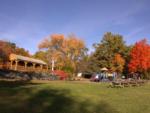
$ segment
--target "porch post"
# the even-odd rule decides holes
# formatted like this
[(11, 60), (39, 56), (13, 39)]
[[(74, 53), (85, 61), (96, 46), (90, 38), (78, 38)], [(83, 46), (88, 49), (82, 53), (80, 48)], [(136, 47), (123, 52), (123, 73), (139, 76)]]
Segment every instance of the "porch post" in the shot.
[(33, 63), (33, 69), (35, 69), (35, 65), (37, 64)]
[(13, 61), (11, 59), (10, 69), (12, 70)]
[(15, 61), (15, 70), (17, 70), (18, 65), (18, 61), (16, 59)]
[(47, 72), (48, 70), (48, 64), (47, 66)]
[(40, 67), (42, 71), (43, 68), (43, 65), (41, 63)]
[(25, 61), (24, 64), (25, 62), (25, 70), (27, 70), (27, 63), (29, 63)]

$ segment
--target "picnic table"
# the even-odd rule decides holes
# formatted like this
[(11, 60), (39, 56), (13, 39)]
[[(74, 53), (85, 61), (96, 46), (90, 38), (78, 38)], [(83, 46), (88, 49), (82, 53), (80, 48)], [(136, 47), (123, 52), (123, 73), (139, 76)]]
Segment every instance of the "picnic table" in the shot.
[(113, 81), (112, 83), (112, 87), (115, 87), (120, 88), (124, 87), (121, 83), (120, 81)]
[(111, 85), (111, 87), (115, 87), (120, 88), (133, 86), (133, 87), (137, 86), (141, 86), (146, 82), (142, 80), (115, 80), (117, 81), (113, 81)]
[(139, 86), (138, 82), (136, 81), (131, 81), (129, 82), (131, 86)]
[(121, 81), (121, 85), (123, 85), (125, 87), (130, 87), (130, 83), (127, 81)]
[(136, 82), (140, 85), (138, 86), (142, 86), (145, 82), (146, 81), (140, 80)]

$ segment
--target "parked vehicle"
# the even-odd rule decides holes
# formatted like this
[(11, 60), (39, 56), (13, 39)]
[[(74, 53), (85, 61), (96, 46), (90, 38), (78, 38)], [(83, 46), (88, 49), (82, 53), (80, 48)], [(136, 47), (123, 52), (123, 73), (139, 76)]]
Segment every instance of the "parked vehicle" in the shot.
[(100, 74), (93, 74), (91, 78), (90, 77), (90, 81), (95, 82), (99, 82), (101, 79)]
[(105, 82), (114, 80), (115, 75), (114, 77), (113, 73), (96, 73), (95, 75), (94, 73), (90, 79), (90, 81), (97, 82), (101, 82), (99, 81)]

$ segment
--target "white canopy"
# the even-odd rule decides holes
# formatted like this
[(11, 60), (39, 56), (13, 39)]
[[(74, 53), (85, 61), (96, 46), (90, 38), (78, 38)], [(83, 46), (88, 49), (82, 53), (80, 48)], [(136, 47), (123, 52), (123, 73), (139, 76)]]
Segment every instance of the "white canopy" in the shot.
[(101, 71), (105, 71), (109, 70), (105, 67), (101, 69)]

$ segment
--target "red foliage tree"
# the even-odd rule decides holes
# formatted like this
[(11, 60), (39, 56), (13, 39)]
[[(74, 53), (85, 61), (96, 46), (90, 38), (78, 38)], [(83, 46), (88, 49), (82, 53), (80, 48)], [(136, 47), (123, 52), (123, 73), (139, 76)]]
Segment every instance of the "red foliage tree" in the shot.
[(150, 69), (150, 45), (148, 44), (146, 39), (144, 39), (136, 43), (131, 51), (130, 56), (131, 57), (130, 61), (128, 65), (129, 69), (130, 72), (134, 72), (141, 71), (139, 72), (148, 71), (146, 70)]
[(63, 80), (67, 78), (68, 74), (65, 72), (61, 70), (56, 70), (51, 72), (53, 73), (53, 74), (60, 77), (61, 80)]

